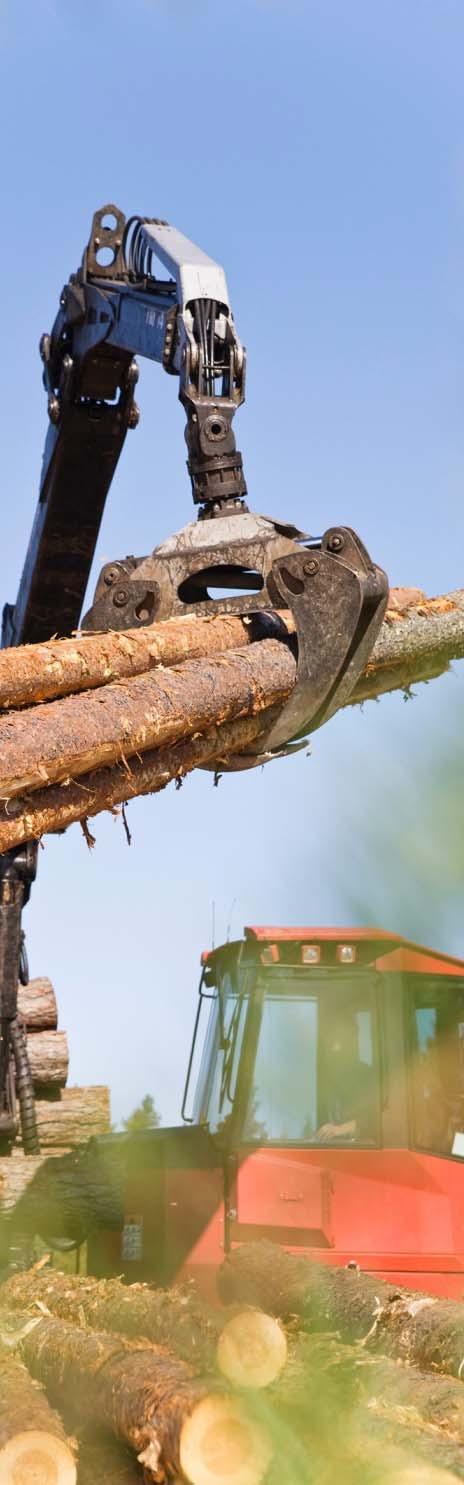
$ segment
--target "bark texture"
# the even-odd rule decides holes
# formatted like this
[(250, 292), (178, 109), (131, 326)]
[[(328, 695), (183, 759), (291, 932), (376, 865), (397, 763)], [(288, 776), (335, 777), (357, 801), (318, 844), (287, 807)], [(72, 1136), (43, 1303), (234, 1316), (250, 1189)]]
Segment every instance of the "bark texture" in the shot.
[[(128, 1341), (104, 1332), (86, 1333), (55, 1318), (43, 1317), (29, 1330), (30, 1316), (21, 1312), (14, 1317), (13, 1335), (18, 1321), (21, 1327), (20, 1350), (32, 1375), (41, 1380), (48, 1394), (61, 1406), (71, 1404), (77, 1418), (102, 1423), (131, 1448), (144, 1467), (147, 1482), (179, 1475), (185, 1455), (196, 1458), (199, 1468), (188, 1473), (194, 1485), (201, 1485), (202, 1444), (199, 1435), (207, 1405), (206, 1433), (214, 1429), (214, 1446), (223, 1467), (218, 1473), (211, 1469), (210, 1478), (223, 1485), (226, 1447), (233, 1441), (241, 1463), (248, 1462), (250, 1485), (262, 1479), (269, 1460), (263, 1433), (247, 1420), (244, 1409), (164, 1348)], [(237, 1472), (231, 1459), (226, 1470), (232, 1485)], [(9, 1330), (8, 1312), (4, 1312), (1, 1328)]]
[(278, 710), (271, 709), (253, 717), (216, 727), (174, 746), (156, 749), (109, 768), (98, 769), (80, 779), (38, 790), (28, 797), (14, 800), (6, 807), (0, 807), (0, 852), (28, 840), (39, 839), (46, 833), (65, 829), (74, 822), (92, 817), (104, 810), (114, 810), (132, 798), (161, 791), (172, 781), (181, 782), (186, 775), (197, 767), (212, 766), (219, 772), (229, 758), (259, 739), (260, 732), (274, 720)]
[(208, 659), (190, 661), (161, 674), (144, 675), (123, 683), (111, 684), (80, 696), (69, 697), (41, 706), (9, 714), (0, 720), (0, 794), (4, 800), (53, 782), (80, 775), (138, 753), (177, 742), (211, 726), (245, 715), (249, 716), (285, 699), (295, 682), (296, 664), (289, 648), (277, 640), (265, 640), (246, 648)]
[(216, 1311), (203, 1302), (192, 1286), (154, 1289), (145, 1284), (124, 1285), (119, 1279), (97, 1280), (91, 1277), (73, 1277), (51, 1269), (41, 1273), (27, 1272), (14, 1275), (6, 1284), (3, 1291), (7, 1305), (22, 1309), (40, 1300), (52, 1313), (69, 1322), (117, 1332), (130, 1338), (143, 1336), (156, 1344), (166, 1345), (184, 1360), (205, 1370), (219, 1369), (235, 1386), (268, 1386), (282, 1370), (286, 1362), (287, 1348), (284, 1332), (271, 1317), (251, 1309), (230, 1315), (228, 1311)]
[(67, 1079), (69, 1064), (69, 1053), (67, 1036), (64, 1031), (34, 1031), (27, 1039), (27, 1048), (30, 1066), (35, 1090), (64, 1088)]
[(398, 1289), (357, 1271), (327, 1267), (293, 1256), (271, 1243), (265, 1242), (243, 1246), (229, 1255), (220, 1271), (219, 1287), (222, 1300), (253, 1303), (287, 1320), (295, 1314), (308, 1329), (337, 1330), (346, 1339), (363, 1339), (373, 1350), (377, 1349), (423, 1368), (461, 1378), (464, 1371), (464, 1312), (461, 1303), (434, 1299), (420, 1294)]
[[(234, 615), (211, 617), (180, 617), (137, 629), (99, 634), (78, 633), (71, 639), (63, 639), (37, 645), (27, 645), (0, 652), (0, 708), (4, 710), (20, 707), (103, 686), (113, 681), (124, 680), (156, 668), (173, 666), (185, 660), (205, 657), (250, 644), (253, 636), (253, 622)], [(295, 629), (291, 614), (283, 612), (282, 617), (291, 632)]]
[(3, 1287), (2, 1294), (8, 1307), (24, 1309), (40, 1299), (54, 1315), (67, 1321), (99, 1330), (114, 1331), (129, 1338), (144, 1337), (155, 1344), (171, 1347), (181, 1359), (207, 1370), (214, 1364), (217, 1346), (224, 1322), (222, 1314), (203, 1303), (192, 1288), (154, 1289), (145, 1284), (124, 1285), (118, 1278), (99, 1280), (89, 1277), (73, 1277), (51, 1269), (41, 1273), (27, 1272), (15, 1274)]
[(78, 1436), (79, 1454), (78, 1485), (142, 1485), (143, 1479), (142, 1467), (138, 1465), (133, 1455), (123, 1445), (119, 1444), (103, 1431), (89, 1430)]
[(433, 679), (444, 673), (453, 661), (464, 657), (464, 590), (457, 590), (439, 597), (427, 600), (423, 594), (421, 601), (411, 604), (406, 596), (403, 607), (400, 603), (389, 609), (365, 671), (347, 704), (373, 699), (390, 691), (400, 689), (407, 691), (415, 684)]
[(85, 1142), (93, 1136), (108, 1133), (110, 1126), (110, 1114), (109, 1091), (107, 1087), (97, 1085), (90, 1087), (71, 1087), (63, 1089), (58, 1097), (52, 1100), (39, 1098), (36, 1102), (36, 1112), (40, 1143), (43, 1150), (53, 1147), (67, 1147)]
[(0, 1354), (0, 1479), (4, 1485), (53, 1485), (74, 1485), (77, 1478), (75, 1462), (60, 1419), (50, 1406), (43, 1390), (30, 1377), (25, 1367), (14, 1359), (2, 1359)]
[(56, 997), (54, 989), (49, 979), (45, 977), (40, 977), (29, 981), (26, 987), (20, 984), (18, 988), (18, 1011), (25, 1024), (27, 1032), (56, 1031), (58, 1023), (58, 1017)]
[[(2, 1209), (9, 1218), (10, 1237), (17, 1232), (23, 1237), (39, 1234), (45, 1242), (66, 1239), (80, 1245), (94, 1229), (121, 1230), (123, 1223), (123, 1162), (118, 1148), (106, 1149), (92, 1141), (65, 1153), (25, 1159), (19, 1164), (19, 1155), (4, 1161), (6, 1190), (2, 1194)], [(8, 1166), (19, 1165), (15, 1179), (11, 1178)]]

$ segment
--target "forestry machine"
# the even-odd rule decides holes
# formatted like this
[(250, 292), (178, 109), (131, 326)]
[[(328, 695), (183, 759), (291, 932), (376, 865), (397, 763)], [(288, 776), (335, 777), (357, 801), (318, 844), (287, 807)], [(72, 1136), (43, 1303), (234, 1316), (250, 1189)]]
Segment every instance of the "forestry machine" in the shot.
[[(331, 526), (320, 539), (308, 537), (286, 521), (257, 515), (248, 510), (244, 473), (232, 426), (235, 413), (245, 397), (245, 354), (235, 329), (224, 270), (166, 221), (133, 217), (127, 220), (113, 204), (96, 211), (81, 266), (65, 285), (51, 334), (43, 335), (40, 346), (49, 417), (37, 510), (15, 605), (4, 608), (2, 645), (13, 646), (71, 634), (78, 625), (107, 494), (128, 430), (136, 427), (139, 415), (134, 396), (138, 375), (137, 354), (158, 362), (177, 379), (186, 417), (187, 462), (198, 519), (141, 558), (125, 557), (104, 565), (83, 628), (101, 631), (140, 626), (178, 614), (229, 612), (254, 615), (256, 637), (272, 633), (297, 646), (297, 682), (292, 696), (256, 752), (231, 761), (231, 766), (246, 767), (291, 750), (293, 740), (321, 725), (348, 697), (370, 653), (386, 607), (388, 584), (384, 572), (372, 562), (360, 539), (349, 527)], [(39, 1150), (24, 1032), (17, 1017), (17, 983), (21, 944), (21, 914), (36, 871), (36, 847), (31, 844), (0, 857), (0, 1137), (9, 1142), (15, 1137), (17, 1096), (25, 1151)], [(278, 612), (293, 609), (297, 640), (290, 640)]]
[[(265, 1238), (325, 1264), (353, 1265), (398, 1284), (456, 1298), (464, 1293), (464, 962), (375, 928), (271, 927), (246, 928), (244, 938), (215, 948), (204, 955), (195, 1028), (182, 1109), (184, 1125), (105, 1137), (94, 1142), (100, 1157), (100, 1198), (95, 1181), (87, 1253), (88, 1272), (168, 1283), (179, 1277), (194, 1277), (202, 1291), (214, 1298), (217, 1269), (238, 1243)], [(54, 1219), (59, 1232), (70, 1235), (58, 1183)], [(109, 1199), (118, 1171), (120, 1211)]]

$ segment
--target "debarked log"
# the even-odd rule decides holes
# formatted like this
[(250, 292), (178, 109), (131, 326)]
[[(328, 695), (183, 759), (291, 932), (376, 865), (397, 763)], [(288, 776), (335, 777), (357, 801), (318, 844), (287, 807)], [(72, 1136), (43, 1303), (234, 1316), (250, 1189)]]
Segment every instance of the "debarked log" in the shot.
[(19, 1361), (4, 1358), (0, 1356), (0, 1485), (75, 1485), (77, 1476), (74, 1456), (57, 1413), (52, 1410), (42, 1389), (29, 1375), (26, 1369)]
[(28, 1032), (56, 1031), (58, 1022), (58, 1017), (56, 995), (51, 981), (46, 977), (39, 977), (31, 980), (25, 985), (19, 984), (18, 989), (18, 1012), (24, 1022)]
[(347, 1340), (361, 1339), (372, 1348), (414, 1364), (425, 1370), (432, 1370), (462, 1379), (464, 1368), (464, 1316), (462, 1304), (397, 1288), (354, 1269), (327, 1267), (309, 1260), (297, 1258), (272, 1243), (246, 1244), (229, 1254), (218, 1277), (222, 1300), (256, 1304), (285, 1320), (296, 1314), (308, 1329), (336, 1330)]
[(259, 1485), (270, 1463), (271, 1451), (265, 1429), (250, 1417), (242, 1402), (224, 1392), (165, 1349), (102, 1332), (85, 1332), (60, 1320), (42, 1315), (32, 1327), (29, 1313), (1, 1311), (0, 1335), (20, 1335), (20, 1352), (33, 1376), (39, 1379), (56, 1405), (69, 1407), (71, 1402), (77, 1418), (103, 1424), (132, 1449), (145, 1471), (147, 1481), (159, 1481), (183, 1472), (194, 1485), (204, 1485), (205, 1478), (222, 1485), (225, 1477), (230, 1485), (245, 1480), (251, 1485)]
[(115, 1331), (131, 1338), (142, 1336), (156, 1344), (166, 1345), (184, 1360), (210, 1371), (216, 1366), (235, 1386), (261, 1388), (272, 1384), (286, 1365), (287, 1343), (284, 1331), (273, 1317), (251, 1308), (232, 1314), (208, 1306), (191, 1286), (156, 1289), (142, 1283), (124, 1285), (119, 1278), (97, 1280), (92, 1277), (71, 1276), (54, 1270), (46, 1270), (42, 1273), (26, 1272), (13, 1275), (6, 1283), (2, 1292), (8, 1306), (23, 1309), (40, 1301), (54, 1314), (66, 1321), (99, 1329)]
[(69, 1053), (67, 1036), (64, 1031), (37, 1031), (27, 1037), (27, 1050), (34, 1088), (38, 1092), (42, 1089), (64, 1088), (67, 1079), (69, 1064)]
[(168, 744), (173, 744), (198, 732), (245, 715), (250, 716), (284, 700), (295, 682), (296, 662), (288, 646), (276, 640), (266, 640), (213, 658), (191, 661), (167, 671), (157, 672), (14, 713), (0, 719), (0, 795), (5, 801), (49, 783), (80, 776), (92, 770)]
[(214, 765), (217, 772), (252, 743), (259, 743), (260, 735), (275, 719), (279, 709), (271, 708), (256, 716), (217, 726), (175, 745), (152, 750), (112, 767), (97, 769), (77, 780), (41, 788), (26, 798), (19, 798), (0, 808), (0, 852), (28, 840), (39, 839), (47, 833), (66, 829), (70, 824), (96, 815), (104, 810), (113, 810), (132, 798), (161, 791), (173, 780), (179, 783), (195, 768)]
[[(20, 707), (103, 686), (113, 681), (124, 680), (160, 667), (170, 667), (188, 659), (205, 657), (241, 647), (252, 642), (255, 630), (252, 620), (234, 615), (220, 615), (209, 617), (184, 616), (163, 621), (142, 628), (96, 634), (79, 632), (71, 639), (51, 640), (46, 644), (20, 646), (0, 652), (0, 709), (5, 710)], [(290, 613), (282, 612), (282, 621), (292, 633), (295, 623)]]

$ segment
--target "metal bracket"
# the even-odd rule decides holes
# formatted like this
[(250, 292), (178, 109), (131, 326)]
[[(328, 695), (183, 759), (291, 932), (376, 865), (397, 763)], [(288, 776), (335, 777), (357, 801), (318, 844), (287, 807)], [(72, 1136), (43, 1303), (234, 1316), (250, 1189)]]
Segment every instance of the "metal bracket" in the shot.
[(232, 768), (247, 768), (294, 750), (295, 745), (304, 746), (305, 737), (323, 725), (349, 698), (367, 662), (383, 620), (388, 600), (388, 580), (384, 571), (373, 563), (361, 540), (351, 528), (333, 527), (323, 535), (319, 550), (301, 550), (276, 560), (267, 581), (268, 591), (278, 609), (290, 608), (295, 618), (298, 653), (296, 686), (269, 733), (259, 739), (259, 754), (247, 753), (229, 761)]

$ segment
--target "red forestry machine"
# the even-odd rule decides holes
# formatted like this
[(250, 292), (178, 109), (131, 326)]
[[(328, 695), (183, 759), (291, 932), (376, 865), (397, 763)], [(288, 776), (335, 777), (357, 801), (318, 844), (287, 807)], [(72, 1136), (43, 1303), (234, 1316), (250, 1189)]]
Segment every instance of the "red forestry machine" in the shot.
[(243, 940), (226, 944), (204, 955), (196, 1021), (183, 1101), (183, 1126), (103, 1138), (98, 1144), (110, 1167), (115, 1148), (123, 1155), (123, 1216), (119, 1230), (88, 1233), (88, 1271), (167, 1283), (179, 1276), (194, 1276), (200, 1288), (214, 1298), (216, 1272), (226, 1253), (239, 1243), (264, 1237), (326, 1264), (355, 1264), (394, 1283), (457, 1298), (464, 1293), (464, 962), (373, 928), (247, 928)]

